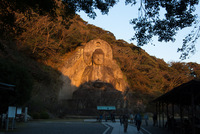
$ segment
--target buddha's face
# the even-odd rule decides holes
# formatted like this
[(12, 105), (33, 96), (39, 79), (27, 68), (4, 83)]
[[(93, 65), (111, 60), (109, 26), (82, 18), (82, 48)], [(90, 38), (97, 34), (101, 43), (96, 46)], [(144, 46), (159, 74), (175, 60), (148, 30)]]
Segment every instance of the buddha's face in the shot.
[(93, 57), (93, 61), (96, 65), (100, 65), (103, 64), (104, 59), (104, 55), (102, 54), (94, 54)]

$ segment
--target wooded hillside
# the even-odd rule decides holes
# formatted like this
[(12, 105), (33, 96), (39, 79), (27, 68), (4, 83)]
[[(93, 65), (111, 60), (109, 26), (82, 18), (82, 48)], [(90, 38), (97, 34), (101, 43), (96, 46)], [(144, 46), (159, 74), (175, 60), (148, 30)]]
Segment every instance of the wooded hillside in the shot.
[[(16, 85), (17, 87), (17, 93), (16, 98), (22, 98), (22, 96), (26, 96), (24, 100), (22, 99), (18, 102), (12, 99), (11, 103), (15, 103), (18, 105), (29, 105), (35, 111), (39, 111), (48, 110), (52, 112), (56, 111), (58, 91), (63, 83), (59, 80), (60, 73), (59, 70), (64, 63), (64, 58), (73, 53), (76, 48), (82, 44), (86, 43), (91, 40), (99, 38), (108, 42), (113, 49), (113, 55), (127, 79), (130, 86), (129, 93), (130, 93), (129, 98), (130, 105), (135, 105), (139, 102), (146, 104), (153, 99), (177, 86), (194, 78), (200, 78), (200, 65), (196, 63), (179, 63), (174, 62), (170, 63), (166, 63), (161, 59), (151, 56), (143, 50), (133, 44), (130, 44), (122, 40), (116, 40), (115, 36), (110, 31), (106, 31), (98, 27), (89, 24), (83, 20), (78, 15), (72, 16), (66, 18), (62, 16), (62, 9), (61, 7), (55, 10), (59, 14), (54, 18), (47, 14), (40, 14), (32, 10), (29, 13), (16, 11), (12, 12), (15, 17), (15, 27), (5, 30), (0, 38), (0, 69), (1, 73), (0, 82), (3, 82)], [(6, 25), (2, 28), (6, 29)]]

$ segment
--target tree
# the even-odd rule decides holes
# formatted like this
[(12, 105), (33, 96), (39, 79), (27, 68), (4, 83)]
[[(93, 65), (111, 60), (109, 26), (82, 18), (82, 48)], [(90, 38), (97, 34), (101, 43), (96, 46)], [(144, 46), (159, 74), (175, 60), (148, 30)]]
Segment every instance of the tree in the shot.
[[(158, 41), (162, 42), (163, 41), (167, 42), (171, 41), (175, 42), (175, 36), (179, 30), (183, 29), (184, 28), (194, 26), (194, 30), (192, 30), (190, 34), (183, 39), (183, 43), (182, 48), (179, 48), (178, 51), (182, 52), (181, 59), (186, 59), (189, 54), (190, 53), (194, 53), (195, 51), (195, 43), (198, 38), (199, 38), (200, 34), (200, 28), (199, 21), (196, 14), (194, 14), (196, 4), (197, 6), (199, 2), (199, 0), (140, 0), (140, 5), (138, 9), (139, 10), (139, 14), (138, 18), (132, 19), (131, 22), (136, 33), (133, 37), (132, 40), (137, 40), (138, 46), (142, 46), (151, 42), (154, 36), (158, 36)], [(136, 0), (126, 0), (126, 3), (135, 5), (137, 3)], [(164, 9), (165, 13), (163, 15), (163, 11)]]
[[(84, 10), (90, 17), (95, 18), (96, 14), (94, 11), (95, 9), (99, 9), (103, 14), (107, 14), (109, 10), (109, 8), (114, 6), (116, 4), (117, 0), (0, 0), (0, 34), (1, 34), (3, 38), (13, 35), (13, 36), (20, 31), (19, 28), (15, 22), (16, 22), (16, 18), (15, 13), (22, 13), (26, 15), (27, 17), (31, 17), (32, 13), (33, 12), (37, 13), (40, 15), (48, 15), (52, 17), (52, 19), (57, 19), (58, 16), (62, 16), (64, 19), (68, 19), (68, 17), (73, 17), (77, 11)], [(61, 12), (56, 9), (60, 8), (65, 9), (61, 11)]]
[(0, 77), (0, 81), (4, 83), (8, 83), (16, 86), (14, 91), (14, 95), (12, 96), (8, 94), (5, 99), (4, 102), (5, 103), (4, 106), (13, 105), (22, 105), (26, 103), (30, 98), (33, 84), (32, 78), (27, 69), (25, 66), (7, 59), (4, 59), (0, 58), (0, 72), (1, 70)]
[[(195, 41), (199, 38), (200, 34), (200, 24), (196, 14), (194, 14), (195, 6), (199, 4), (199, 0), (140, 0), (140, 5), (138, 9), (139, 11), (139, 16), (131, 21), (131, 24), (133, 24), (133, 27), (136, 32), (132, 39), (138, 41), (138, 46), (142, 46), (150, 42), (154, 36), (158, 36), (158, 41), (163, 41), (167, 42), (171, 41), (175, 41), (175, 36), (179, 30), (188, 27), (194, 26), (194, 30), (183, 40), (183, 44), (182, 48), (179, 48), (178, 51), (182, 52), (181, 58), (184, 59), (191, 53), (195, 53)], [(99, 9), (103, 14), (107, 14), (110, 8), (114, 6), (119, 0), (0, 0), (0, 34), (9, 36), (5, 33), (9, 32), (15, 34), (19, 31), (19, 27), (15, 23), (15, 12), (23, 13), (29, 16), (32, 10), (37, 13), (41, 15), (50, 15), (53, 19), (57, 19), (59, 15), (66, 19), (67, 17), (75, 15), (76, 12), (81, 10), (86, 12), (89, 17), (95, 18), (96, 14), (94, 9)], [(125, 3), (135, 5), (139, 0), (126, 0)], [(61, 7), (65, 10), (59, 13), (57, 9)], [(165, 11), (164, 15), (161, 11)]]

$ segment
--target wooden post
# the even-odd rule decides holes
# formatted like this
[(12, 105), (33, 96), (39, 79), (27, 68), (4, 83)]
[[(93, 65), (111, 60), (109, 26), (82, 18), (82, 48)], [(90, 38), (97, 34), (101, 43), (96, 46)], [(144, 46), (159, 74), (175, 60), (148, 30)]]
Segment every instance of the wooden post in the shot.
[(162, 101), (162, 120), (163, 124), (162, 126), (164, 129), (164, 103)]
[(175, 129), (173, 124), (175, 119), (174, 118), (174, 104), (172, 104), (172, 120), (173, 118), (172, 123), (173, 134), (175, 134)]
[(25, 111), (24, 122), (27, 122), (28, 111), (28, 107), (25, 107)]
[(169, 111), (168, 106), (169, 104), (167, 102), (166, 107), (166, 112), (167, 118), (169, 115)]
[(172, 104), (172, 116), (174, 119), (174, 104)]
[(195, 134), (195, 119), (194, 112), (195, 108), (194, 99), (194, 93), (192, 92), (191, 104), (192, 108), (191, 110), (192, 114), (192, 134)]
[(6, 131), (8, 131), (9, 125), (9, 118), (7, 116), (6, 123)]
[(158, 104), (156, 102), (156, 115), (158, 112)]
[(12, 118), (12, 127), (11, 127), (13, 131), (15, 123), (15, 118)]
[(160, 101), (159, 103), (159, 110), (158, 108), (159, 112), (159, 125), (157, 126), (161, 127), (161, 120), (160, 113), (161, 115), (160, 108)]
[[(156, 103), (156, 117), (158, 114), (158, 103)], [(158, 121), (156, 121), (155, 126), (158, 126)]]
[(188, 108), (187, 112), (188, 120), (190, 117), (190, 106), (188, 104)]
[(183, 128), (182, 130), (183, 126), (182, 128), (183, 124), (183, 110), (182, 112), (183, 109), (181, 103), (180, 106), (180, 113), (181, 125), (181, 131), (180, 129), (181, 133), (182, 134), (183, 132)]
[(168, 123), (167, 126), (169, 130), (169, 119), (168, 121), (169, 118), (169, 114), (168, 103), (166, 105), (166, 109), (167, 121)]

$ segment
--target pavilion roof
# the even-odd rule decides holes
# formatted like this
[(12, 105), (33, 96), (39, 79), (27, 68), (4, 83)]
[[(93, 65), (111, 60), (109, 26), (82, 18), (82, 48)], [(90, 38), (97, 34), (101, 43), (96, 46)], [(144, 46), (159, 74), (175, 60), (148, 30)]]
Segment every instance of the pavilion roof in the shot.
[(4, 90), (13, 91), (14, 91), (15, 85), (8, 84), (0, 82), (0, 91)]
[(193, 101), (195, 105), (196, 105), (200, 104), (200, 80), (194, 80), (196, 79), (192, 80), (179, 86), (174, 88), (170, 91), (152, 101), (155, 102), (161, 102), (169, 104), (174, 104), (187, 105), (191, 105)]

